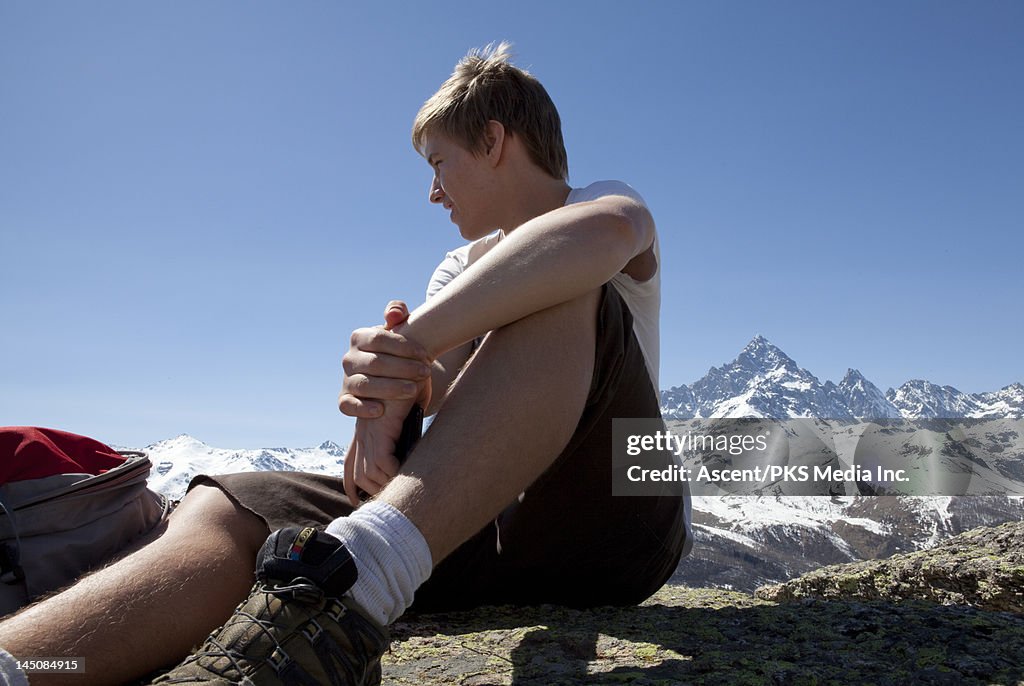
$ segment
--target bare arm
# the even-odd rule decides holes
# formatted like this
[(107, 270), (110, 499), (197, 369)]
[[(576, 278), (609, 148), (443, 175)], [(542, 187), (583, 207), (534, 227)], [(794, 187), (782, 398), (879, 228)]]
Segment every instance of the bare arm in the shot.
[(653, 261), (654, 224), (649, 211), (643, 205), (623, 196), (606, 196), (592, 201), (562, 207), (527, 222), (508, 234), (502, 241), (428, 302), (416, 309), (397, 331), (421, 344), (432, 358), (489, 331), (551, 306), (570, 300), (601, 286), (622, 270), (641, 281), (652, 276), (656, 267)]

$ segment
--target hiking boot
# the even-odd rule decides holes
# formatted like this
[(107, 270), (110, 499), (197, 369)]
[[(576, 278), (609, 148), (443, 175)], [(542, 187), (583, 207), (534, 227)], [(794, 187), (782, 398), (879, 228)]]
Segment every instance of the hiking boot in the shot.
[(163, 684), (241, 683), (256, 686), (267, 684), (299, 684), (343, 686), (377, 686), (381, 680), (380, 658), (389, 644), (387, 631), (361, 615), (344, 595), (358, 578), (354, 561), (339, 539), (312, 528), (287, 528), (272, 533), (259, 552), (256, 571), (257, 582), (249, 596), (226, 623), (207, 638), (204, 644), (181, 664), (152, 683)]

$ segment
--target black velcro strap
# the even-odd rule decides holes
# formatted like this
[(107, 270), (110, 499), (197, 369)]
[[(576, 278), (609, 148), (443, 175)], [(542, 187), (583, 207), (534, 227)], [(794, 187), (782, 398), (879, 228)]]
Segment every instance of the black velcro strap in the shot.
[(354, 560), (342, 542), (325, 532), (310, 528), (289, 527), (272, 533), (259, 552), (256, 574), (258, 579), (278, 585), (287, 585), (301, 577), (310, 580), (329, 597), (340, 597), (350, 589), (357, 579), (357, 572)]

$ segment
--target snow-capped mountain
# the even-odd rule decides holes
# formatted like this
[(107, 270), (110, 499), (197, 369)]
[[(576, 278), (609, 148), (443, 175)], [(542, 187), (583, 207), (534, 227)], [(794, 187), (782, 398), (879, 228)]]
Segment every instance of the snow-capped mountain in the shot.
[(1024, 418), (1024, 384), (1017, 382), (1003, 388), (996, 392), (978, 394), (978, 398), (986, 407), (986, 416), (996, 416), (1003, 417)]
[(949, 386), (940, 386), (924, 380), (912, 380), (884, 393), (852, 367), (838, 385), (830, 381), (822, 382), (762, 336), (756, 336), (731, 363), (710, 369), (704, 377), (689, 385), (681, 385), (661, 392), (662, 415), (667, 419), (742, 417), (758, 417), (780, 419), (807, 417), (839, 420), (909, 418), (1024, 418), (1024, 384), (1015, 383), (995, 392), (968, 394)]
[(341, 475), (344, 450), (329, 440), (316, 447), (299, 449), (281, 448), (242, 450), (214, 448), (188, 435), (182, 434), (175, 438), (161, 441), (141, 449), (149, 455), (153, 468), (148, 482), (151, 489), (161, 492), (172, 498), (181, 498), (190, 480), (197, 474), (222, 474), (268, 470), (301, 471), (322, 474)]
[(836, 385), (830, 382), (824, 384), (762, 336), (756, 336), (731, 363), (711, 369), (704, 377), (690, 386), (680, 386), (661, 393), (662, 414), (667, 418), (750, 417), (778, 418), (809, 417), (853, 419), (854, 415), (846, 405)]
[[(673, 576), (675, 582), (753, 590), (756, 586), (792, 577), (825, 564), (878, 557), (931, 546), (945, 538), (977, 526), (1024, 518), (1024, 500), (1016, 496), (864, 496), (849, 488), (835, 497), (780, 495), (766, 487), (763, 495), (694, 496), (695, 549)], [(661, 393), (662, 412), (670, 429), (682, 430), (708, 423), (691, 419), (754, 417), (770, 419), (816, 418), (812, 422), (796, 427), (796, 431), (826, 427), (837, 455), (849, 465), (859, 430), (867, 421), (902, 419), (965, 418), (1008, 421), (966, 428), (969, 438), (956, 447), (972, 446), (987, 459), (973, 466), (985, 475), (978, 482), (1024, 483), (1024, 456), (1021, 452), (1020, 421), (1024, 416), (1024, 385), (1018, 382), (993, 393), (970, 394), (916, 379), (884, 394), (858, 371), (850, 368), (840, 383), (822, 382), (765, 339), (758, 335), (730, 363), (714, 368), (694, 384), (677, 386)], [(923, 436), (942, 436), (909, 422), (875, 434), (875, 439), (891, 442), (885, 449), (893, 454), (900, 445), (925, 459), (941, 457), (951, 444), (940, 439), (921, 442)], [(1020, 493), (1020, 486), (1003, 492)]]
[(839, 397), (852, 416), (860, 418), (901, 418), (900, 412), (875, 385), (870, 382), (857, 370), (850, 368), (837, 387), (837, 392)]
[(1024, 386), (1020, 383), (1012, 384), (996, 392), (973, 394), (964, 393), (951, 386), (939, 386), (924, 380), (912, 380), (905, 383), (897, 389), (889, 389), (884, 396), (905, 417), (940, 418), (988, 418), (1005, 417), (1020, 418), (1024, 417)]

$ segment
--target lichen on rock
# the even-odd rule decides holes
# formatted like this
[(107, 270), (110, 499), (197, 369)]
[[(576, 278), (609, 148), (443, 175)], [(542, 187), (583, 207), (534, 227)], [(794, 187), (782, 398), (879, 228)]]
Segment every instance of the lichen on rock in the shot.
[(1024, 522), (1011, 522), (995, 527), (984, 527), (960, 534), (928, 550), (896, 555), (890, 558), (823, 567), (784, 583), (761, 587), (754, 594), (760, 599), (781, 602), (808, 597), (902, 601), (908, 599), (926, 600), (942, 604), (961, 604), (994, 611), (1024, 612)]

